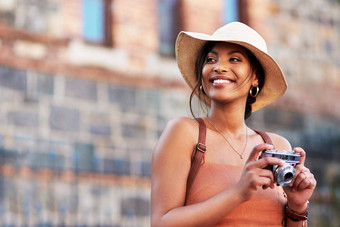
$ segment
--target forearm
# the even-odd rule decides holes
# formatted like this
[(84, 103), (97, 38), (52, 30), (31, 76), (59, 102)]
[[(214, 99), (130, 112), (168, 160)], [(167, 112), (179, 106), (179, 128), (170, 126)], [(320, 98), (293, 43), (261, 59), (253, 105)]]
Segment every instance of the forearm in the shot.
[(245, 201), (240, 197), (235, 187), (233, 187), (220, 193), (209, 199), (202, 202), (191, 205), (175, 208), (167, 212), (159, 218), (153, 218), (152, 222), (152, 226), (192, 226), (211, 226), (217, 223), (225, 216)]

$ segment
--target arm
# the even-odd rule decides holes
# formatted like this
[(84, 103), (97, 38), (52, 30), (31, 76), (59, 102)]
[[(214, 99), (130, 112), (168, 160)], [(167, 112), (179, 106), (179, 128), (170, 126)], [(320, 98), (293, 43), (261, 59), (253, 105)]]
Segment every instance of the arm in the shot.
[[(296, 172), (295, 176), (292, 182), (289, 186), (283, 188), (287, 196), (287, 200), (288, 206), (293, 212), (297, 214), (301, 214), (305, 212), (308, 208), (308, 202), (315, 188), (317, 183), (313, 175), (308, 168), (304, 166), (306, 155), (305, 151), (301, 148), (294, 148), (294, 151), (301, 154), (300, 162), (295, 168)], [(275, 134), (270, 134), (271, 138), (273, 138), (274, 143), (277, 144), (278, 149), (287, 150), (292, 150), (291, 146), (286, 139)], [(307, 221), (294, 221), (287, 217), (286, 226), (288, 227), (303, 226), (307, 226)]]
[(238, 206), (252, 197), (260, 186), (273, 187), (273, 179), (271, 172), (262, 168), (269, 164), (284, 164), (281, 160), (274, 158), (256, 159), (261, 150), (273, 148), (269, 145), (263, 144), (254, 148), (251, 156), (248, 160), (241, 178), (238, 184), (202, 202), (188, 206), (184, 206), (186, 190), (186, 184), (188, 175), (190, 168), (190, 160), (192, 152), (197, 142), (198, 128), (197, 123), (189, 119), (181, 118), (170, 122), (163, 133), (153, 153), (152, 169), (151, 208), (151, 222), (152, 226), (210, 226), (218, 223), (221, 219)]

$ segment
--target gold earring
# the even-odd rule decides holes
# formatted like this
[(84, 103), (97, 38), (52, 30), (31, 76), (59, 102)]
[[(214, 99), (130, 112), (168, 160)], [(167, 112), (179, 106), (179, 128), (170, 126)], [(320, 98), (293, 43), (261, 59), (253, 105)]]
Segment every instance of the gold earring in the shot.
[[(257, 96), (259, 93), (259, 86), (253, 87), (255, 86), (252, 86), (249, 92), (250, 96), (255, 97), (253, 98), (257, 97)], [(256, 92), (254, 95), (253, 92), (253, 88), (256, 88)]]
[(201, 92), (205, 95), (207, 94), (205, 92), (202, 85), (200, 85), (199, 88)]

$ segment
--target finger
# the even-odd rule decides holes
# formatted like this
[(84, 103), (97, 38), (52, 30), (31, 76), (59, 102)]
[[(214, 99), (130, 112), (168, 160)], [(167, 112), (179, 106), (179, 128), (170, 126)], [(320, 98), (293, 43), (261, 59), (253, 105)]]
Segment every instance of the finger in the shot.
[[(309, 175), (305, 180), (301, 182), (297, 189), (298, 190), (302, 190), (306, 188), (310, 189), (314, 189), (315, 188), (317, 183), (315, 177), (314, 179), (314, 175), (311, 173), (309, 173)], [(305, 186), (304, 184), (305, 182)]]
[(259, 169), (258, 172), (258, 176), (261, 177), (266, 177), (270, 179), (272, 181), (274, 181), (274, 177), (272, 172), (271, 170), (263, 169)]
[(248, 161), (246, 162), (255, 161), (257, 160), (260, 153), (261, 152), (265, 150), (268, 150), (273, 149), (273, 146), (269, 144), (261, 144), (256, 146), (255, 146), (251, 152), (247, 160)]
[(265, 177), (269, 179), (269, 182), (267, 184), (263, 185), (262, 186), (262, 187), (264, 190), (268, 188), (272, 188), (273, 189), (275, 187), (274, 182), (274, 176), (272, 172), (272, 171), (266, 169), (262, 169), (259, 173), (259, 177)]
[(272, 182), (270, 186), (265, 185), (261, 187), (264, 189), (262, 190), (266, 190), (268, 188), (274, 189), (275, 188), (275, 184), (273, 183)]
[(300, 155), (300, 161), (299, 159), (300, 163), (298, 164), (304, 165), (306, 157), (306, 154), (304, 150), (300, 147), (297, 147), (293, 149), (295, 153), (299, 153)]
[(255, 166), (262, 169), (268, 166), (269, 165), (274, 165), (283, 166), (285, 163), (285, 161), (281, 159), (273, 157), (265, 157), (260, 159), (255, 163), (252, 165), (257, 165)]
[[(292, 188), (292, 191), (301, 190), (306, 189), (304, 188), (309, 188), (312, 182), (312, 179), (314, 179), (314, 175), (312, 173), (311, 174), (307, 168), (308, 171), (302, 171), (297, 175)], [(313, 182), (315, 181), (316, 183), (315, 179)]]
[(306, 180), (305, 184), (307, 181), (309, 184), (308, 178), (306, 172), (300, 172), (295, 178), (294, 182), (292, 186), (292, 190), (295, 191), (300, 187), (301, 183), (305, 181)]
[(259, 175), (257, 182), (258, 180), (258, 185), (260, 185), (263, 189), (272, 188), (274, 187), (273, 180), (269, 177), (260, 177)]
[(249, 178), (248, 180), (252, 181), (251, 179), (255, 180), (254, 181), (254, 185), (259, 186), (260, 186), (264, 189), (268, 188), (268, 187), (272, 188), (276, 187), (274, 185), (274, 177), (272, 173), (272, 171), (265, 169), (260, 169), (256, 168), (258, 169), (246, 170), (250, 173)]
[(307, 178), (302, 181), (300, 183), (295, 190), (299, 190), (298, 191), (302, 190), (306, 188), (309, 188), (311, 184), (311, 182), (309, 178)]
[[(295, 168), (295, 175), (292, 181), (289, 185), (289, 187), (293, 187), (293, 185), (299, 184), (301, 180), (303, 180), (306, 176), (305, 174), (310, 172), (310, 170), (304, 166), (299, 164)], [(302, 174), (304, 175), (301, 175)]]
[(310, 178), (310, 183), (309, 187), (310, 189), (314, 189), (316, 187), (317, 183), (317, 182), (313, 174), (312, 173), (312, 178)]
[(307, 178), (300, 182), (301, 183), (297, 186), (296, 190), (300, 190), (299, 191), (306, 189), (311, 189), (315, 187), (316, 182), (314, 178), (312, 177), (307, 177)]

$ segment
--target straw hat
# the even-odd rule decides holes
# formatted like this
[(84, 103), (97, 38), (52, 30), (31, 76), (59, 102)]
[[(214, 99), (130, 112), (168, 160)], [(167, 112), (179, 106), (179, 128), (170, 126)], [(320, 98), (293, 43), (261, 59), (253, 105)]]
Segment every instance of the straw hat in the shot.
[[(228, 42), (240, 45), (251, 51), (261, 64), (263, 68), (265, 76), (264, 86), (256, 98), (256, 102), (252, 104), (252, 112), (253, 112), (271, 103), (284, 94), (287, 88), (287, 84), (283, 74), (279, 66), (275, 61), (268, 53), (266, 44), (263, 38), (254, 30), (245, 24), (238, 22), (232, 22), (220, 28), (213, 33), (213, 35), (191, 32), (180, 32), (176, 41), (176, 55), (177, 63), (182, 75), (187, 83), (192, 89), (196, 86), (197, 80), (195, 73), (195, 63), (199, 52), (208, 41), (221, 41)], [(210, 107), (210, 99), (206, 96), (202, 100)]]

